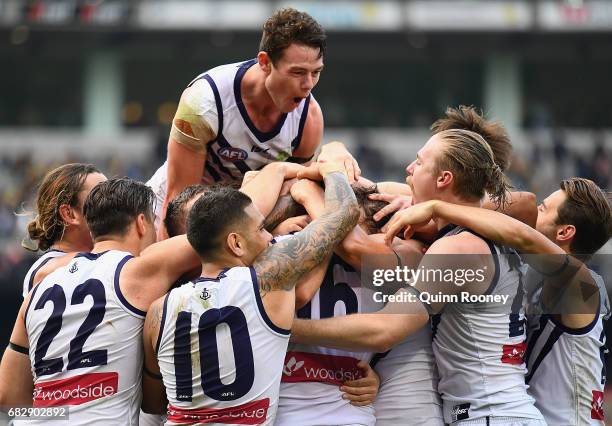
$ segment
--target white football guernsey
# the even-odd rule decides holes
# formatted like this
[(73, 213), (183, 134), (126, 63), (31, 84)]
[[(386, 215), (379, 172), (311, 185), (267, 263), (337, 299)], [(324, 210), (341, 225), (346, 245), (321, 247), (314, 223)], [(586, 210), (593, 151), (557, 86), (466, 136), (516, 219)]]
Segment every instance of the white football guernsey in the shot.
[[(211, 184), (218, 182), (241, 182), (246, 172), (260, 169), (270, 162), (287, 160), (300, 145), (304, 126), (307, 118), (309, 105), (312, 95), (302, 100), (296, 109), (281, 116), (276, 126), (269, 132), (260, 132), (249, 117), (242, 100), (240, 84), (247, 70), (257, 63), (256, 59), (243, 62), (225, 65), (214, 68), (196, 77), (189, 86), (202, 79), (207, 81), (209, 87), (203, 86), (204, 94), (202, 101), (202, 115), (216, 133), (215, 139), (208, 144), (206, 152), (207, 156), (203, 174), (202, 183)], [(147, 183), (157, 195), (157, 211), (160, 210), (166, 194), (167, 174), (167, 163), (164, 163)]]
[(421, 330), (405, 339), (386, 353), (376, 355), (371, 364), (380, 377), (380, 388), (374, 404), (378, 426), (413, 425), (443, 426), (442, 405), (438, 390), (438, 382), (439, 378), (433, 352), (431, 327), (428, 323)]
[[(25, 316), (34, 382), (34, 392), (33, 403), (35, 407), (69, 406), (69, 420), (64, 424), (77, 425), (137, 425), (141, 398), (141, 377), (143, 361), (142, 334), (145, 313), (130, 305), (122, 294), (119, 285), (120, 270), (131, 257), (130, 253), (112, 250), (100, 253), (79, 253), (68, 265), (53, 272), (34, 288)], [(29, 421), (29, 424), (48, 424), (42, 421)]]
[(169, 401), (167, 425), (183, 424), (187, 422), (211, 424), (273, 425), (276, 413), (281, 375), (290, 332), (274, 325), (265, 312), (254, 268), (234, 267), (223, 272), (216, 278), (200, 278), (171, 291), (165, 298), (157, 349), (157, 357)]
[[(431, 324), (426, 324), (419, 331), (400, 342), (389, 351), (375, 355), (370, 364), (380, 377), (380, 388), (374, 404), (377, 426), (414, 425), (420, 425), (425, 424), (435, 426), (443, 426), (442, 403), (437, 389), (439, 378), (432, 348), (432, 341)], [(402, 267), (401, 262), (397, 265)]]
[[(528, 395), (524, 377), (526, 369), (523, 358), (526, 348), (526, 332), (524, 310), (524, 292), (520, 270), (520, 259), (514, 250), (504, 247), (499, 247), (485, 239), (491, 251), (495, 265), (495, 276), (485, 295), (508, 295), (507, 304), (492, 301), (447, 303), (443, 310), (433, 321), (433, 348), (440, 376), (438, 388), (443, 402), (444, 419), (446, 423), (476, 420), (493, 421), (497, 418), (543, 420), (542, 416), (535, 406), (533, 398)], [(461, 232), (472, 232), (464, 228), (450, 225), (440, 231), (439, 236), (455, 235)]]
[[(346, 381), (362, 378), (362, 370), (356, 366), (359, 361), (369, 362), (373, 354), (369, 352), (359, 352), (299, 344), (290, 344), (286, 355), (281, 384), (279, 406), (276, 422), (276, 426), (374, 425), (375, 419), (373, 406), (356, 407), (342, 398), (342, 393), (338, 388)], [(306, 306), (299, 310), (297, 316), (306, 319), (320, 319), (356, 313), (379, 311), (384, 305), (373, 300), (374, 291), (362, 286), (359, 274), (349, 265), (337, 256), (333, 255), (321, 287)]]
[(51, 249), (42, 254), (34, 263), (30, 268), (25, 276), (23, 284), (23, 297), (25, 298), (32, 289), (34, 285), (34, 279), (37, 272), (49, 261), (54, 258), (60, 257), (66, 254), (65, 252), (59, 250)]
[[(529, 385), (529, 392), (536, 400), (536, 405), (550, 425), (604, 425), (603, 398), (604, 400), (606, 340), (603, 322), (610, 317), (610, 307), (606, 288), (601, 276), (591, 271), (592, 276), (599, 289), (600, 302), (598, 310), (592, 323), (580, 329), (567, 328), (551, 315), (543, 313), (534, 317), (530, 323), (535, 325), (530, 331), (529, 343), (526, 358), (528, 369), (526, 380)], [(537, 281), (542, 284), (541, 276), (530, 269), (528, 275), (531, 290), (530, 295), (533, 306), (540, 306), (541, 285), (532, 286), (534, 278), (539, 275)]]

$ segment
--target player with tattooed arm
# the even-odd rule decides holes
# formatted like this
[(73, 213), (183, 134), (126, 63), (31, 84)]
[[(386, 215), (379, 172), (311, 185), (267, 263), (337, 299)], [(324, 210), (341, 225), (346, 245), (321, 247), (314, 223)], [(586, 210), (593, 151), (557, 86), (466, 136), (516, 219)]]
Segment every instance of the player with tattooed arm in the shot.
[(207, 422), (212, 419), (225, 424), (273, 424), (277, 407), (280, 380), (295, 308), (295, 285), (298, 279), (321, 263), (356, 223), (359, 215), (354, 194), (349, 186), (344, 166), (333, 163), (324, 163), (308, 170), (309, 177), (323, 178), (325, 185), (325, 212), (299, 233), (270, 246), (273, 237), (263, 228), (264, 218), (246, 195), (236, 190), (224, 188), (206, 193), (194, 204), (188, 218), (187, 237), (202, 259), (202, 277), (171, 292), (165, 297), (157, 300), (147, 314), (144, 338), (146, 368), (160, 379), (147, 378), (144, 387), (143, 410), (158, 413), (168, 410), (168, 424)]

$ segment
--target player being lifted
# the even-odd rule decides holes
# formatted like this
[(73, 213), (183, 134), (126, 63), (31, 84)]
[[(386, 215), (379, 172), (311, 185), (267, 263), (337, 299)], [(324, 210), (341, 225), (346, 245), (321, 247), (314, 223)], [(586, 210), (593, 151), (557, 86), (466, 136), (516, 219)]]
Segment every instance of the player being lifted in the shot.
[[(216, 67), (195, 78), (182, 94), (169, 137), (167, 162), (158, 170), (148, 183), (156, 192), (158, 199), (157, 219), (163, 219), (167, 205), (182, 189), (191, 184), (240, 181), (247, 171), (256, 170), (271, 162), (287, 160), (304, 164), (312, 159), (320, 143), (323, 131), (323, 118), (321, 109), (311, 94), (320, 77), (326, 45), (326, 36), (322, 27), (308, 14), (287, 7), (276, 12), (265, 22), (257, 59)], [(351, 155), (339, 144), (328, 144), (321, 153), (325, 161), (346, 161), (350, 180), (360, 173), (358, 167)]]

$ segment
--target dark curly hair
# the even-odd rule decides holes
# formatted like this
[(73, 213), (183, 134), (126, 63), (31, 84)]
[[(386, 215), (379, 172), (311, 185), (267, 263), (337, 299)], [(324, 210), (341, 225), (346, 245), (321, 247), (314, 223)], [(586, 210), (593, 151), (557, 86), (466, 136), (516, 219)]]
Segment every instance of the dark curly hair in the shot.
[(373, 216), (380, 210), (388, 204), (386, 201), (371, 200), (368, 196), (375, 193), (379, 193), (378, 189), (376, 185), (366, 187), (357, 185), (352, 185), (352, 188), (355, 194), (358, 204), (363, 210), (364, 215), (362, 224), (366, 227), (369, 233), (379, 233), (381, 228), (389, 221), (392, 215), (387, 215), (378, 222), (374, 220)]
[(292, 8), (282, 8), (275, 13), (263, 24), (263, 33), (260, 45), (259, 50), (266, 52), (274, 65), (282, 57), (284, 50), (293, 43), (300, 44), (319, 49), (319, 57), (324, 56), (326, 45), (326, 36), (325, 32), (318, 22), (308, 14)]

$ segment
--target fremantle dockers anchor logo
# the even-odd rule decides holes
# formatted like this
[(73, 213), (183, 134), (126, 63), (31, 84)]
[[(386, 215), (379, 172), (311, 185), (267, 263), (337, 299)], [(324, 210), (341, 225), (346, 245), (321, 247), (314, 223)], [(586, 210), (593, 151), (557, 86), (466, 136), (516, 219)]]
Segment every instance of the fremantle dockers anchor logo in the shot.
[(200, 298), (203, 300), (208, 300), (211, 296), (211, 295), (208, 291), (208, 289), (204, 288), (201, 294), (200, 293)]

